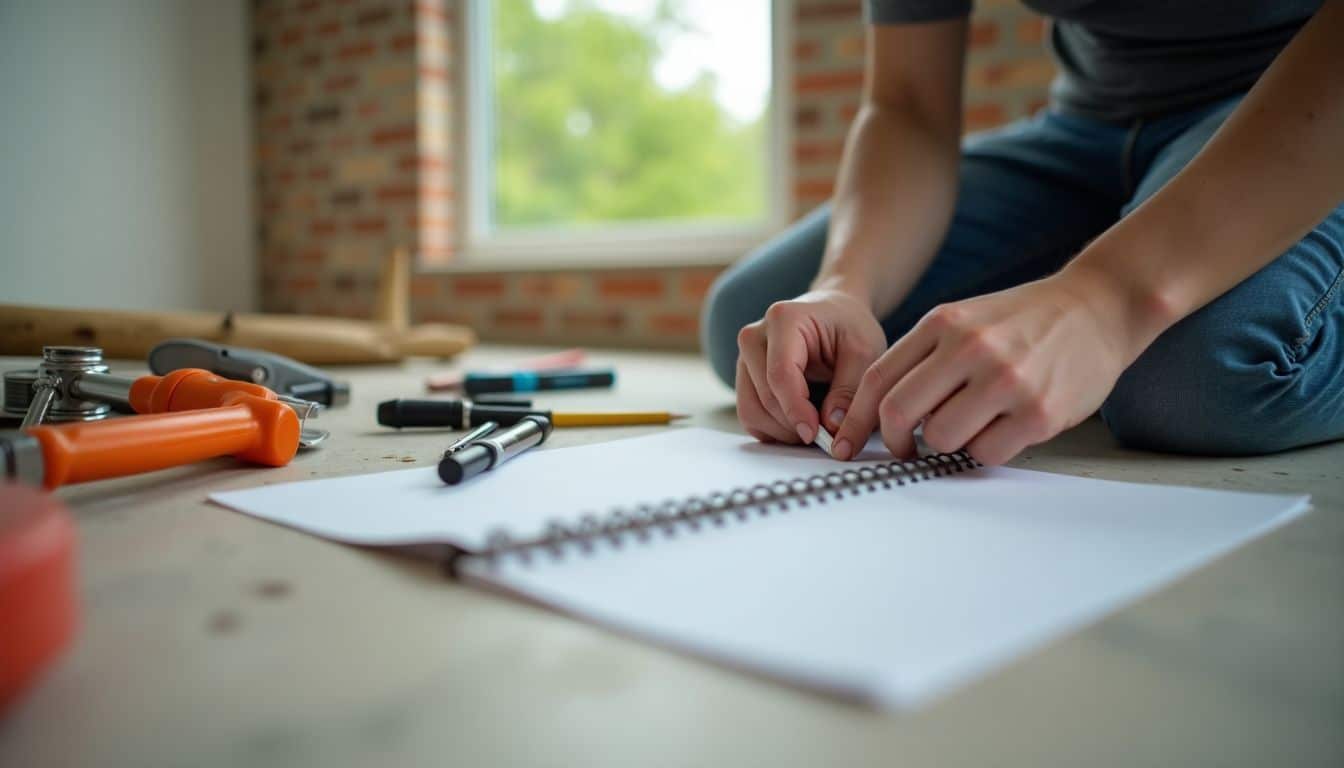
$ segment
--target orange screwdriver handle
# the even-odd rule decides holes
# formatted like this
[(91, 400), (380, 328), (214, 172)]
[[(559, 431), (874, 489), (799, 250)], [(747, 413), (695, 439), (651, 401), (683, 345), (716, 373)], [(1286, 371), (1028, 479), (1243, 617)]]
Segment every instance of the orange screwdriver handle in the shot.
[(202, 369), (179, 369), (162, 376), (148, 375), (137, 378), (131, 385), (129, 401), (133, 409), (139, 414), (160, 413), (218, 407), (233, 401), (240, 393), (268, 400), (277, 400), (276, 394), (266, 387), (253, 383), (227, 379)]
[(26, 431), (41, 443), (44, 467), (43, 484), (49, 489), (68, 484), (141, 473), (225, 455), (264, 465), (279, 466), (287, 464), (297, 452), (300, 427), (295, 411), (276, 400), (238, 392), (226, 397), (227, 405), (181, 412), (149, 414), (130, 418), (93, 422), (35, 426)]

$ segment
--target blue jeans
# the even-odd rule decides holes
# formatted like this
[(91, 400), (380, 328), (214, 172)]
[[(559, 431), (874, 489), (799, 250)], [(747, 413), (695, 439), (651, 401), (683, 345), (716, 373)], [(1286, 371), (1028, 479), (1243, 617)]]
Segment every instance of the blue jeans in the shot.
[[(1151, 450), (1228, 455), (1271, 452), (1344, 437), (1344, 206), (1340, 206), (1298, 243), (1261, 270), (1165, 332), (1122, 375), (1102, 407), (1100, 416), (1124, 445)], [(881, 321), (891, 343), (934, 306), (1011, 287), (1056, 272), (1088, 242), (1157, 191), (1195, 155), (1240, 101), (1235, 97), (1177, 114), (1120, 125), (1051, 112), (967, 139), (961, 160), (959, 194), (951, 226), (935, 259), (904, 302)], [(804, 292), (817, 272), (825, 245), (829, 212), (823, 207), (726, 271), (713, 286), (704, 309), (702, 344), (717, 375), (732, 387), (737, 355), (736, 334), (743, 325), (761, 318), (769, 304)]]

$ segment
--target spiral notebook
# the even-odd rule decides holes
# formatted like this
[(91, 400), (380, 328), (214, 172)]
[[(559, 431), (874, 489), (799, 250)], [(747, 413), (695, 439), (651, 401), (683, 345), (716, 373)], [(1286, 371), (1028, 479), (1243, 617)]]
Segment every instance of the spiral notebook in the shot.
[(962, 453), (899, 462), (870, 449), (856, 462), (836, 463), (814, 448), (763, 446), (742, 436), (697, 428), (588, 446), (533, 452), (462, 487), (444, 487), (431, 467), (214, 494), (213, 501), (251, 515), (344, 542), (450, 551), (460, 579), (658, 643), (791, 684), (889, 707), (918, 706), (1172, 581), (1307, 510), (1308, 497), (1242, 493), (1114, 482), (979, 465)]

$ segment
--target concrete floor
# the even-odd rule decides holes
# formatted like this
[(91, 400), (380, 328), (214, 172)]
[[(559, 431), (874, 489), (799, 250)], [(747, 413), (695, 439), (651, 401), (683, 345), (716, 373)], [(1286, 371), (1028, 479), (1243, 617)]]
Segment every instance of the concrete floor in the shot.
[[(914, 714), (880, 715), (735, 673), (538, 609), (447, 582), (433, 565), (398, 556), (336, 545), (205, 504), (208, 492), (275, 482), (402, 468), (436, 459), (448, 438), (443, 432), (394, 432), (376, 427), (373, 406), (382, 398), (419, 396), (429, 364), (349, 370), (355, 392), (350, 406), (322, 417), (334, 435), (327, 445), (282, 469), (254, 470), (224, 460), (61, 490), (79, 525), (85, 624), (80, 641), (45, 681), (0, 722), (0, 765), (161, 765), (562, 764), (567, 765), (900, 763), (904, 765), (1344, 765), (1344, 443), (1257, 458), (1210, 459), (1142, 454), (1119, 449), (1096, 419), (1027, 452), (1013, 463), (1024, 468), (1129, 481), (1313, 494), (1312, 512), (1205, 569)], [(666, 408), (692, 413), (691, 424), (736, 431), (731, 394), (689, 355), (601, 352), (593, 362), (617, 366), (620, 384), (612, 393), (575, 392), (546, 398), (553, 407)], [(547, 449), (637, 434), (654, 428), (558, 430)], [(510, 362), (527, 350), (482, 348), (466, 357), (471, 367)], [(28, 361), (0, 360), (6, 371)]]

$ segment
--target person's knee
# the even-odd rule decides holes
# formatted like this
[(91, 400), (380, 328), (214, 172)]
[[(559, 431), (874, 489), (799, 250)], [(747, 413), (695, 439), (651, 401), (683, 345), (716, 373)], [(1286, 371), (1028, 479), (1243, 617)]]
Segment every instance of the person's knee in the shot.
[(743, 326), (760, 318), (751, 316), (757, 302), (753, 300), (760, 287), (752, 284), (743, 271), (729, 269), (719, 276), (710, 289), (702, 309), (701, 326), (702, 348), (714, 372), (729, 387), (733, 388), (738, 354), (737, 335)]
[(1295, 371), (1270, 349), (1256, 350), (1253, 342), (1233, 350), (1206, 335), (1203, 323), (1197, 322), (1171, 329), (1124, 372), (1101, 408), (1101, 417), (1113, 436), (1124, 446), (1140, 450), (1205, 455), (1248, 455), (1275, 452), (1309, 442), (1302, 429), (1303, 410), (1292, 405)]

